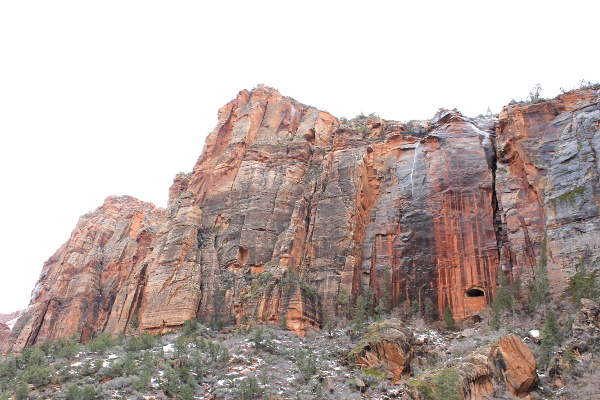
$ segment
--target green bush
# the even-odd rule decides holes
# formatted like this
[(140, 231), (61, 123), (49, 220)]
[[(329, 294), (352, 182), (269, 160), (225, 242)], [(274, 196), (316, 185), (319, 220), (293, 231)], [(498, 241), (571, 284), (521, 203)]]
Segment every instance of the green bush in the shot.
[(48, 384), (54, 371), (50, 368), (42, 365), (29, 365), (23, 373), (22, 378), (24, 381), (35, 386), (35, 387), (39, 387)]
[(298, 368), (305, 380), (309, 381), (308, 380), (319, 371), (316, 364), (316, 355), (309, 349), (300, 349), (296, 356), (296, 363)]
[(78, 339), (74, 334), (71, 338), (66, 338), (62, 337), (57, 339), (52, 346), (52, 355), (59, 358), (72, 358), (79, 352), (80, 346)]
[(68, 387), (66, 395), (66, 400), (94, 400), (102, 398), (101, 390), (95, 390), (94, 386), (88, 385), (84, 386), (83, 389), (79, 388), (77, 385), (73, 384)]
[(18, 400), (27, 400), (29, 397), (29, 389), (27, 384), (25, 383), (21, 383), (17, 388), (15, 392), (15, 398)]
[(94, 339), (90, 341), (87, 345), (88, 349), (92, 352), (96, 352), (100, 354), (104, 354), (107, 350), (117, 345), (117, 341), (108, 333), (102, 333), (101, 335)]
[(250, 335), (250, 340), (254, 345), (256, 349), (263, 350), (269, 352), (274, 352), (276, 348), (274, 341), (275, 335), (272, 330), (261, 325), (257, 325)]
[(196, 318), (191, 318), (193, 319), (187, 320), (185, 321), (182, 328), (183, 329), (183, 333), (188, 336), (192, 336), (198, 332), (199, 325)]
[(125, 346), (125, 351), (138, 352), (144, 350), (150, 349), (156, 346), (158, 342), (158, 337), (150, 334), (145, 332), (138, 336), (130, 337)]
[(263, 390), (260, 386), (257, 379), (253, 376), (249, 376), (248, 378), (241, 381), (238, 388), (238, 392), (241, 397), (241, 399), (246, 400), (252, 400), (263, 394)]
[(565, 290), (565, 296), (569, 298), (573, 304), (578, 305), (581, 303), (581, 299), (586, 298), (594, 300), (598, 300), (600, 292), (598, 285), (598, 271), (596, 270), (588, 272), (583, 261), (580, 265), (579, 271), (571, 277)]
[(167, 364), (165, 368), (161, 383), (160, 384), (160, 388), (168, 395), (173, 396), (177, 394), (182, 383), (179, 375), (177, 371)]

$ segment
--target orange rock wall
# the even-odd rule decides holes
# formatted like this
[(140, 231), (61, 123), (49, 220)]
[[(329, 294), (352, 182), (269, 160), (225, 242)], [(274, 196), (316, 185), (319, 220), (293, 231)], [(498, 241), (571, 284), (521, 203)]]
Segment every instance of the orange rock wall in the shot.
[(581, 90), (562, 95), (555, 99), (535, 104), (519, 104), (506, 107), (500, 115), (497, 136), (498, 166), (496, 177), (496, 191), (502, 218), (502, 243), (501, 266), (508, 272), (522, 277), (523, 282), (534, 278), (534, 270), (539, 261), (545, 247), (548, 269), (553, 290), (557, 293), (562, 292), (570, 276), (582, 267), (595, 268), (600, 264), (600, 226), (599, 209), (600, 171), (598, 157), (600, 146), (598, 95), (596, 90)]
[(261, 85), (252, 91), (243, 91), (218, 112), (218, 122), (191, 174), (178, 173), (170, 190), (168, 207), (163, 210), (128, 197), (110, 198), (96, 212), (82, 217), (70, 240), (45, 264), (30, 305), (4, 350), (76, 333), (84, 341), (103, 332), (166, 331), (193, 317), (217, 326), (261, 321), (283, 324), (302, 335), (308, 327), (319, 327), (329, 318), (342, 317), (338, 299), (345, 291), (355, 298), (371, 286), (376, 304), (383, 296), (384, 271), (390, 270), (394, 306), (403, 298), (422, 305), (431, 300), (440, 313), (449, 305), (458, 319), (477, 313), (493, 300), (498, 267), (529, 277), (539, 256), (542, 239), (546, 234), (552, 277), (563, 283), (578, 262), (593, 262), (599, 258), (597, 204), (598, 164), (595, 155), (599, 148), (597, 97), (591, 91), (576, 92), (551, 101), (532, 105), (511, 105), (502, 112), (498, 126), (490, 119), (469, 120), (456, 111), (443, 110), (419, 129), (374, 117), (341, 121), (327, 113), (299, 103)]

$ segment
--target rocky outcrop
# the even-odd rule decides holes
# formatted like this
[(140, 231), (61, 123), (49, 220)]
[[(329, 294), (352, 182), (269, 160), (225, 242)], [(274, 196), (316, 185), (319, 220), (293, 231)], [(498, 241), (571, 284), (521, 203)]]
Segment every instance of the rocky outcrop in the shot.
[(10, 348), (18, 350), (23, 346), (75, 333), (84, 341), (103, 331), (114, 333), (139, 330), (158, 332), (176, 327), (192, 317), (216, 326), (260, 321), (283, 324), (300, 334), (346, 312), (337, 299), (373, 293), (372, 304), (388, 300), (394, 307), (407, 300), (423, 307), (430, 299), (441, 313), (448, 305), (459, 319), (482, 310), (493, 299), (498, 266), (527, 279), (545, 247), (552, 277), (562, 283), (580, 262), (594, 262), (599, 258), (597, 206), (598, 163), (595, 157), (599, 145), (597, 97), (593, 91), (581, 91), (541, 104), (510, 106), (502, 113), (497, 133), (494, 119), (469, 120), (456, 111), (441, 110), (432, 120), (409, 125), (372, 116), (342, 121), (327, 113), (299, 103), (270, 88), (261, 86), (242, 93), (218, 111), (218, 121), (191, 173), (178, 173), (169, 192), (168, 206), (164, 211), (130, 198), (109, 198), (101, 208), (81, 219), (70, 240), (46, 263), (28, 310), (11, 336)]
[(588, 299), (581, 299), (581, 309), (575, 316), (572, 327), (572, 335), (566, 345), (579, 353), (588, 352), (596, 352), (600, 346), (600, 303)]
[(368, 332), (358, 346), (348, 356), (356, 365), (362, 368), (372, 368), (383, 367), (397, 379), (406, 374), (410, 371), (410, 363), (413, 357), (413, 351), (412, 346), (413, 336), (409, 329), (404, 326), (398, 319), (391, 319), (375, 323), (370, 326)]
[(497, 139), (498, 157), (496, 180), (496, 190), (502, 218), (502, 249), (501, 264), (504, 269), (522, 277), (524, 281), (534, 278), (534, 269), (540, 259), (547, 264), (553, 290), (558, 293), (564, 289), (568, 279), (583, 265), (590, 267), (598, 265), (600, 258), (600, 216), (599, 212), (600, 168), (598, 157), (600, 150), (600, 111), (598, 103), (598, 91), (589, 89), (567, 93), (555, 99), (533, 104), (517, 104), (506, 107), (500, 115)]
[(410, 382), (413, 397), (417, 399), (434, 399), (461, 398), (465, 400), (482, 400), (492, 398), (504, 398), (508, 395), (514, 398), (523, 398), (534, 388), (538, 381), (535, 358), (531, 350), (512, 333), (490, 345), (478, 349), (466, 357), (456, 360), (452, 360), (437, 368), (429, 370)]
[(108, 197), (103, 205), (94, 212), (81, 217), (69, 240), (50, 258), (45, 262), (40, 278), (32, 294), (30, 306), (18, 321), (4, 350), (19, 350), (25, 346), (75, 334), (81, 341), (86, 341), (105, 330), (111, 332), (124, 331), (130, 323), (141, 300), (139, 293), (129, 290), (136, 277), (131, 274), (144, 259), (157, 229), (162, 212), (149, 203), (141, 202), (131, 197)]

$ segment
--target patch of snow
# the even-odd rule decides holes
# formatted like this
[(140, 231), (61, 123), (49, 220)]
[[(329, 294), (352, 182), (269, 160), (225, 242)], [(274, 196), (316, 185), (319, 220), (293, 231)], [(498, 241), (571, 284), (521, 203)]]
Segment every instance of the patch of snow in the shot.
[(163, 350), (165, 353), (172, 352), (174, 351), (174, 347), (173, 343), (166, 344), (168, 345), (163, 346)]
[(529, 332), (530, 336), (535, 338), (539, 338), (540, 334), (539, 330), (533, 329), (535, 330), (530, 330)]

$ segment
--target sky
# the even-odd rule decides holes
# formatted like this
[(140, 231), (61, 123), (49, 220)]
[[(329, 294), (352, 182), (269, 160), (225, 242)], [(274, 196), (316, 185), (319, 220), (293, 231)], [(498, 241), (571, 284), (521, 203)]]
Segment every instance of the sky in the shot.
[(0, 1), (0, 209), (3, 217), (0, 233), (0, 314), (25, 308), (44, 262), (67, 240), (81, 215), (98, 208), (109, 195), (129, 195), (165, 207), (172, 179), (179, 171), (190, 172), (202, 150), (205, 138), (217, 123), (217, 110), (244, 89), (251, 89), (261, 83), (278, 89), (283, 94), (342, 118), (375, 112), (383, 118), (403, 121), (431, 118), (439, 108), (456, 108), (469, 117), (488, 111), (498, 112), (512, 99), (525, 100), (534, 83), (540, 83), (547, 98), (578, 86), (581, 80), (600, 82), (597, 17), (600, 13), (598, 0), (560, 2), (560, 8), (550, 1), (310, 1), (126, 1), (31, 1)]

